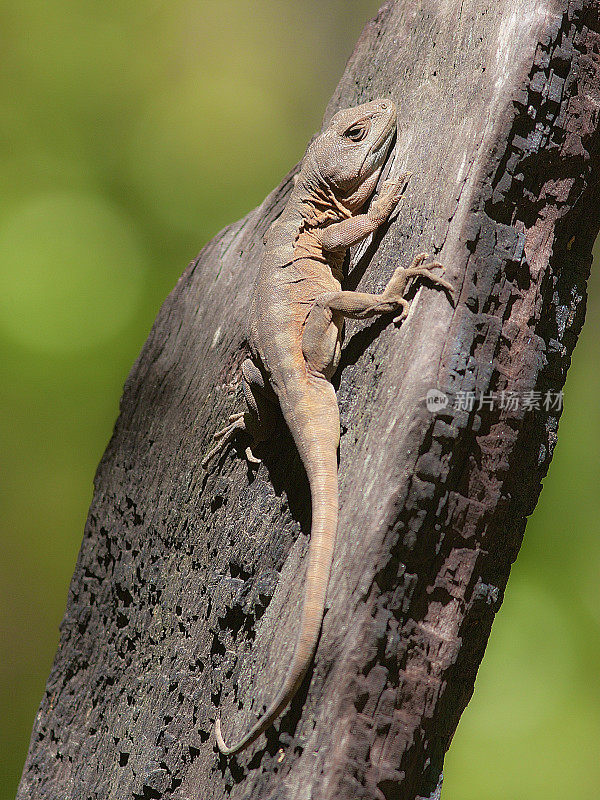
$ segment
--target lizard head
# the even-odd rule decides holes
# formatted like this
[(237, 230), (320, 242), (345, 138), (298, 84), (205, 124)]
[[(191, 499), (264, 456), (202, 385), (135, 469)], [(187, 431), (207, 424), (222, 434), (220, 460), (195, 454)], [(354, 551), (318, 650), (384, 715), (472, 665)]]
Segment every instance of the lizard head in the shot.
[(351, 211), (355, 211), (363, 205), (373, 192), (391, 144), (396, 128), (396, 106), (391, 99), (378, 99), (365, 104), (337, 112), (323, 133), (318, 136), (308, 148), (303, 164), (303, 171), (311, 184), (317, 183), (330, 188), (341, 203)]

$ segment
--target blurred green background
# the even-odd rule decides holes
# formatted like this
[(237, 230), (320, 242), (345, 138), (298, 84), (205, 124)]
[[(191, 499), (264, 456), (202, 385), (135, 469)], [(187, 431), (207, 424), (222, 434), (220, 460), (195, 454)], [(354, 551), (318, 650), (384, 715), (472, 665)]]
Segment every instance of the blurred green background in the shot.
[[(32, 725), (57, 643), (58, 629), (90, 499), (94, 472), (111, 432), (123, 383), (160, 305), (188, 261), (219, 229), (257, 205), (300, 156), (311, 134), (319, 128), (323, 112), (364, 22), (377, 11), (378, 2), (219, 2), (136, 0), (0, 1), (1, 118), (0, 269), (0, 388), (2, 463), (1, 660), (0, 800), (14, 797)], [(596, 797), (600, 768), (600, 590), (600, 515), (597, 509), (600, 374), (596, 352), (600, 334), (600, 287), (597, 274), (592, 281), (587, 325), (577, 349), (565, 393), (565, 410), (553, 465), (495, 625), (473, 699), (462, 720), (446, 764), (445, 800)]]

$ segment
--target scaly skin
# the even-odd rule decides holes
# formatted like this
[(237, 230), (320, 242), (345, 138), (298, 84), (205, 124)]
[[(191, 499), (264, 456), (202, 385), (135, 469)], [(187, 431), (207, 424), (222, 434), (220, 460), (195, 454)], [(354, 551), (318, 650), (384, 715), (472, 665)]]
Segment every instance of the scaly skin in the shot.
[[(228, 747), (223, 740), (219, 718), (215, 727), (217, 745), (223, 754), (236, 753), (248, 746), (277, 718), (296, 692), (312, 660), (320, 632), (336, 536), (338, 516), (337, 452), (340, 433), (338, 405), (330, 380), (339, 362), (344, 317), (364, 318), (398, 310), (397, 322), (406, 314), (407, 302), (403, 296), (409, 279), (420, 275), (451, 291), (453, 287), (430, 270), (444, 268), (437, 262), (423, 267), (427, 254), (419, 254), (408, 269), (398, 267), (382, 295), (341, 290), (342, 267), (346, 250), (369, 235), (390, 217), (406, 187), (408, 176), (384, 182), (381, 193), (365, 214), (357, 213), (373, 193), (396, 129), (396, 107), (391, 100), (379, 100), (336, 113), (326, 130), (309, 146), (290, 197), (282, 214), (268, 232), (251, 305), (249, 329), (250, 358), (242, 365), (243, 387), (249, 411), (231, 416), (229, 425), (214, 435), (217, 443), (203, 460), (203, 466), (238, 433), (247, 430), (259, 441), (267, 438), (269, 409), (278, 403), (303, 461), (311, 489), (312, 523), (303, 610), (295, 651), (282, 687), (264, 714), (240, 741)], [(248, 447), (247, 456), (252, 463), (258, 463)]]

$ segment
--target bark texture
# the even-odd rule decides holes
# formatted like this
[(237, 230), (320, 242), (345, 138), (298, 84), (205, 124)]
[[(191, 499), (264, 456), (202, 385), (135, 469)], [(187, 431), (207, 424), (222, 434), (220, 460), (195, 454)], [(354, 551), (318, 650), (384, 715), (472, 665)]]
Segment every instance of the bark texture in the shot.
[[(199, 464), (213, 430), (241, 404), (239, 377), (249, 293), (261, 253), (263, 233), (281, 210), (291, 186), (291, 175), (253, 212), (218, 235), (190, 265), (164, 304), (126, 383), (115, 431), (96, 476), (94, 496), (62, 626), (60, 645), (35, 725), (18, 798), (109, 798), (383, 800), (439, 797), (443, 757), (471, 691), (491, 626), (556, 442), (559, 410), (478, 402), (480, 394), (560, 391), (583, 318), (592, 244), (600, 226), (599, 179), (600, 38), (599, 5), (588, 0), (405, 0), (387, 3), (363, 33), (326, 113), (383, 95), (392, 96), (401, 109), (398, 139), (390, 169), (415, 173), (402, 212), (385, 233), (352, 253), (350, 285), (381, 292), (397, 264), (426, 249), (444, 263), (460, 297), (454, 310), (442, 292), (420, 288), (406, 323), (397, 331), (389, 318), (349, 325), (338, 382), (342, 424), (340, 460), (341, 519), (326, 616), (314, 664), (288, 712), (248, 751), (229, 761), (215, 752), (213, 730), (218, 707), (230, 741), (243, 732), (276, 691), (289, 663), (299, 616), (310, 513), (308, 488), (297, 453), (282, 423), (276, 439), (258, 451), (265, 461), (255, 475), (240, 457), (244, 441), (205, 473)], [(451, 396), (449, 406), (431, 414), (424, 398), (434, 388)], [(455, 404), (459, 391), (478, 395), (472, 410)]]

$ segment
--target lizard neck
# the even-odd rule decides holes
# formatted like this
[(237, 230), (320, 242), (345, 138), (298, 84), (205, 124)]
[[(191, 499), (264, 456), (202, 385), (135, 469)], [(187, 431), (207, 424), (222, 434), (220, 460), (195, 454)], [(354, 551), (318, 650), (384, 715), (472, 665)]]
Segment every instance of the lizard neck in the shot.
[(341, 282), (344, 253), (325, 253), (315, 233), (315, 229), (352, 217), (352, 211), (345, 206), (330, 187), (319, 180), (315, 179), (301, 171), (282, 219), (282, 225), (287, 226), (295, 231), (293, 243), (293, 260), (307, 259), (327, 265), (331, 270), (333, 277)]
[(299, 212), (306, 227), (315, 227), (329, 223), (343, 220), (352, 216), (352, 211), (344, 205), (341, 199), (337, 197), (331, 187), (318, 180), (311, 180), (310, 176), (305, 176), (300, 173), (294, 192), (296, 202), (295, 205)]

